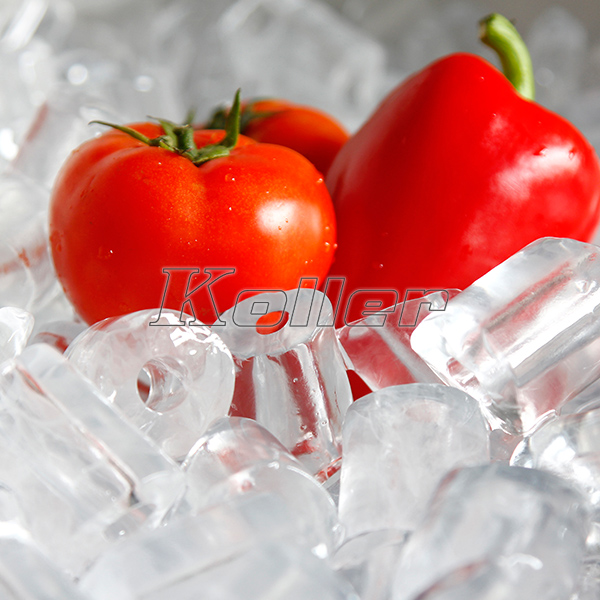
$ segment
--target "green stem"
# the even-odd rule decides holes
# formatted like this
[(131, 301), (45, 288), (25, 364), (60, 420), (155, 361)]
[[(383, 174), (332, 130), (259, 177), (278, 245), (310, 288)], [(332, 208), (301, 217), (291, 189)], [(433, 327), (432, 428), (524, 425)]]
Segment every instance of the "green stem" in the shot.
[(504, 73), (507, 78), (524, 98), (533, 101), (535, 97), (535, 86), (533, 68), (530, 55), (526, 45), (513, 24), (505, 17), (497, 13), (493, 13), (480, 21), (480, 31), (479, 36), (482, 42), (489, 46), (499, 55)]
[[(263, 118), (272, 116), (276, 112), (272, 111), (257, 111), (253, 108), (255, 104), (268, 98), (256, 98), (246, 104), (240, 113), (240, 126), (239, 131), (243, 134), (246, 128), (252, 121)], [(213, 112), (206, 123), (202, 125), (201, 129), (224, 129), (229, 110), (226, 106), (220, 106)]]
[(232, 106), (227, 116), (225, 124), (225, 136), (220, 142), (197, 148), (194, 138), (194, 129), (190, 123), (179, 125), (163, 119), (157, 119), (162, 127), (165, 133), (155, 138), (150, 138), (131, 128), (100, 121), (91, 121), (108, 126), (120, 131), (149, 146), (157, 146), (185, 157), (198, 166), (212, 159), (227, 156), (236, 145), (239, 137), (240, 121), (240, 90), (238, 89)]

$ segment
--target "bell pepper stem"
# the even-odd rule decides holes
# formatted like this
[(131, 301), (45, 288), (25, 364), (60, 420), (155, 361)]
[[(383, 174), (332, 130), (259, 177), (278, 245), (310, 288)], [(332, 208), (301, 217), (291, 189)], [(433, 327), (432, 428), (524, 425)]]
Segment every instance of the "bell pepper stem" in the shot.
[(493, 49), (499, 56), (505, 76), (513, 85), (518, 93), (526, 99), (533, 101), (535, 97), (535, 86), (533, 68), (530, 55), (526, 45), (513, 24), (505, 17), (497, 13), (493, 13), (480, 21), (480, 29), (479, 36), (481, 41)]

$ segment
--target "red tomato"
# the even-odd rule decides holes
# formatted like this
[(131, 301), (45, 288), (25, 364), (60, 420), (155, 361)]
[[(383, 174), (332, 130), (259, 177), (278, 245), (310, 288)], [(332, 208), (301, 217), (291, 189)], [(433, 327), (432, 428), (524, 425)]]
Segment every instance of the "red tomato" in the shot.
[[(64, 165), (53, 190), (50, 211), (50, 243), (58, 278), (78, 313), (87, 323), (146, 308), (168, 307), (180, 311), (186, 292), (186, 278), (171, 284), (162, 304), (167, 278), (162, 268), (195, 267), (201, 269), (194, 287), (206, 279), (203, 268), (234, 268), (236, 272), (216, 282), (212, 291), (219, 313), (233, 306), (239, 291), (247, 289), (294, 289), (302, 277), (325, 277), (333, 257), (336, 238), (336, 226), (332, 203), (321, 176), (309, 161), (286, 147), (257, 143), (241, 135), (228, 155), (212, 159), (197, 166), (188, 158), (168, 149), (148, 145), (120, 131), (110, 131), (76, 149)], [(195, 317), (210, 324), (216, 317), (208, 293), (192, 300)], [(194, 131), (195, 145), (200, 149), (224, 138), (223, 130)], [(132, 126), (149, 137), (163, 135), (163, 128), (150, 122)]]
[[(241, 133), (259, 142), (282, 145), (297, 151), (311, 161), (319, 171), (325, 175), (338, 152), (348, 139), (349, 135), (345, 128), (336, 120), (324, 112), (312, 107), (297, 105), (282, 99), (247, 100), (242, 107)], [(224, 115), (224, 111), (217, 111), (213, 117), (213, 122), (220, 123)]]

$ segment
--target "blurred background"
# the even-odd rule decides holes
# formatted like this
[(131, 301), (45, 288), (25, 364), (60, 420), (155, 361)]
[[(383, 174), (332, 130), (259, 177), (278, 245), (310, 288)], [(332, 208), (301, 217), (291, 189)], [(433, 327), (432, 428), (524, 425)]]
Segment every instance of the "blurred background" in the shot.
[[(351, 130), (356, 130), (392, 87), (436, 58), (454, 51), (476, 52), (499, 65), (492, 51), (478, 41), (478, 20), (494, 10), (514, 20), (530, 48), (535, 69), (538, 102), (574, 121), (596, 147), (600, 149), (600, 1), (576, 0), (526, 2), (513, 0), (203, 0), (0, 0), (0, 168), (17, 161), (19, 168), (50, 186), (57, 167), (70, 149), (99, 130), (87, 124), (93, 118), (122, 121), (140, 120), (149, 115), (181, 120), (191, 107), (197, 110), (197, 120), (205, 119), (215, 105), (230, 101), (239, 86), (244, 96), (277, 96), (319, 107), (337, 117)], [(54, 164), (40, 168), (40, 155)], [(53, 149), (51, 161), (47, 156), (50, 143)]]

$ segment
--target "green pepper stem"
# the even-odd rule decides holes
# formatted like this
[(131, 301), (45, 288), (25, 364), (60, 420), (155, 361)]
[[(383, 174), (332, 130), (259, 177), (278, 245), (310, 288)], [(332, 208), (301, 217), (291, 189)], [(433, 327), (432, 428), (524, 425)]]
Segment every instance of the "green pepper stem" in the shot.
[(505, 17), (497, 13), (493, 13), (480, 21), (480, 29), (479, 36), (481, 41), (493, 49), (499, 56), (505, 76), (513, 85), (518, 93), (526, 99), (533, 101), (535, 97), (535, 86), (532, 62), (527, 46), (513, 24)]

